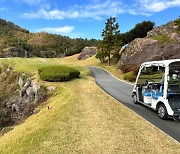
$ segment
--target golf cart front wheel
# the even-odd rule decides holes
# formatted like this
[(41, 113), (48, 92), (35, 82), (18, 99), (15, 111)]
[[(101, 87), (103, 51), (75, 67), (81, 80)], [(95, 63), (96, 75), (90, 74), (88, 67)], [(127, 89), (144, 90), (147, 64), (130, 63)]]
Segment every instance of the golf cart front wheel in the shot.
[(160, 104), (158, 107), (158, 111), (157, 109), (158, 113), (158, 116), (162, 119), (167, 119), (168, 115), (167, 110), (164, 104)]
[(134, 94), (132, 95), (133, 101), (134, 104), (138, 104), (137, 99), (137, 98), (136, 94)]

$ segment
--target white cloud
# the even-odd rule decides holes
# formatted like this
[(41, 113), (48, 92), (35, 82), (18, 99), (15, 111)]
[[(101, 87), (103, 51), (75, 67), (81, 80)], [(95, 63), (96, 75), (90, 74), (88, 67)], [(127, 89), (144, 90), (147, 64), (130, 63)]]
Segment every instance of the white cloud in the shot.
[(56, 19), (75, 18), (88, 18), (97, 20), (101, 20), (104, 17), (114, 16), (118, 14), (123, 13), (126, 11), (117, 6), (121, 4), (120, 3), (113, 1), (107, 0), (102, 3), (91, 4), (87, 4), (82, 6), (77, 5), (73, 6), (72, 7), (65, 10), (61, 10), (57, 9), (52, 10), (42, 9), (42, 8), (36, 12), (24, 13), (22, 16), (25, 18), (35, 18), (52, 19)]
[(2, 9), (0, 6), (0, 12), (3, 13), (9, 14), (9, 8), (2, 7)]
[[(30, 18), (34, 19), (35, 18), (40, 19), (38, 18), (50, 20), (51, 19), (56, 19), (60, 20), (65, 19), (88, 19), (101, 20), (108, 17), (112, 16), (116, 16), (123, 13), (128, 13), (134, 15), (140, 15), (149, 16), (153, 14), (155, 12), (159, 12), (172, 7), (180, 7), (180, 0), (134, 0), (134, 3), (130, 5), (125, 0), (122, 4), (122, 1), (112, 0), (103, 0), (105, 1), (99, 0), (89, 0), (91, 3), (83, 5), (75, 5), (68, 7), (70, 8), (61, 9), (55, 8), (57, 9), (50, 9), (51, 5), (47, 3), (47, 0), (39, 0), (35, 1), (31, 0), (20, 0), (22, 1), (32, 5), (34, 4), (34, 5), (39, 3), (40, 5), (39, 9), (37, 11), (27, 12), (22, 15), (22, 17), (26, 18)], [(43, 6), (42, 4), (43, 1)]]
[(139, 3), (141, 8), (147, 11), (152, 12), (159, 12), (172, 7), (180, 7), (180, 0), (138, 0), (137, 2)]
[(0, 11), (3, 12), (7, 10), (7, 8), (2, 7), (1, 9), (0, 7)]
[(44, 9), (40, 9), (38, 12), (34, 13), (34, 12), (29, 13), (25, 13), (24, 12), (23, 17), (28, 18), (37, 18), (48, 19), (48, 20), (53, 19), (57, 19), (72, 18), (76, 18), (78, 16), (78, 12), (76, 11), (69, 11), (65, 12), (67, 11), (62, 11), (55, 9), (57, 10), (54, 10), (48, 11)]
[(17, 2), (25, 3), (29, 5), (37, 5), (45, 1), (46, 0), (14, 0)]
[(134, 0), (134, 4), (132, 5), (125, 6), (126, 10), (126, 12), (133, 15), (137, 15), (150, 16), (154, 13), (163, 11), (163, 10), (174, 7), (180, 7), (180, 0)]
[(52, 28), (53, 27), (42, 28), (35, 31), (37, 32), (45, 32), (57, 34), (66, 34), (70, 33), (74, 30), (74, 26), (65, 26), (64, 27), (60, 27)]

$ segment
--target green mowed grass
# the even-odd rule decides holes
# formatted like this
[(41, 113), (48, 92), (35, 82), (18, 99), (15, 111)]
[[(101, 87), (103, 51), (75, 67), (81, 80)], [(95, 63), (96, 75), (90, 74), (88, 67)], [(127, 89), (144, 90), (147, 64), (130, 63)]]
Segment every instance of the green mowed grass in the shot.
[(55, 65), (59, 64), (77, 67), (81, 73), (81, 78), (66, 82), (61, 82), (53, 83), (41, 81), (45, 86), (56, 86), (56, 90), (52, 94), (52, 95), (44, 104), (39, 107), (39, 112), (25, 120), (25, 122), (17, 126), (15, 126), (13, 130), (7, 133), (2, 137), (0, 139), (0, 153), (5, 154), (9, 154), (13, 153), (22, 154), (26, 153), (33, 154), (43, 154), (56, 153), (60, 154), (73, 153), (113, 153), (178, 153), (180, 150), (180, 145), (166, 135), (121, 104), (108, 95), (97, 86), (92, 78), (88, 76), (89, 70), (82, 66), (93, 65), (99, 65), (98, 61), (92, 57), (86, 61), (77, 61), (75, 56), (62, 59), (41, 59), (37, 58), (27, 59), (15, 58), (9, 59), (9, 63), (13, 63), (16, 69), (37, 75), (37, 69), (42, 66)]
[(0, 58), (0, 62), (3, 62), (7, 64), (12, 65), (19, 71), (21, 72), (36, 73), (36, 70), (37, 72), (38, 68), (45, 67), (51, 65), (56, 65), (60, 64), (63, 65), (72, 66), (83, 71), (81, 72), (83, 73), (87, 71), (82, 67), (80, 66), (97, 66), (101, 68), (105, 69), (111, 73), (115, 76), (121, 79), (123, 79), (123, 73), (118, 69), (117, 68), (117, 62), (116, 60), (111, 62), (111, 66), (107, 66), (107, 63), (99, 63), (101, 62), (97, 59), (94, 56), (86, 60), (77, 60), (78, 55), (74, 55), (76, 56), (73, 56), (65, 58), (60, 58), (60, 61), (59, 58), (8, 58), (4, 59)]

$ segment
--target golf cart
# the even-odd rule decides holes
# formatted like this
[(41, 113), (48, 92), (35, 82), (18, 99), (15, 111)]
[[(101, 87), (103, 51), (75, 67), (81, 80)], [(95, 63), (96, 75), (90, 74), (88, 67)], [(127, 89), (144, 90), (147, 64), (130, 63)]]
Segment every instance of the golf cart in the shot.
[(174, 60), (170, 60), (156, 61), (146, 62), (141, 65), (137, 76), (134, 88), (132, 93), (133, 101), (135, 104), (140, 103), (157, 111), (158, 114), (161, 119), (166, 119), (172, 117), (174, 120), (179, 121), (180, 119), (180, 59), (176, 59)]

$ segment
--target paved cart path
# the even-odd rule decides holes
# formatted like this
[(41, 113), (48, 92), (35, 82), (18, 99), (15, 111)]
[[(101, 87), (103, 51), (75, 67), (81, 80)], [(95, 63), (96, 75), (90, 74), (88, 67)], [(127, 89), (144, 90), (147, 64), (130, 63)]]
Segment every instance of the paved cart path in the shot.
[(132, 94), (133, 85), (119, 80), (114, 77), (110, 74), (104, 70), (96, 67), (87, 67), (91, 70), (92, 78), (93, 76), (98, 86), (100, 87), (106, 92), (114, 98), (129, 108), (154, 125), (173, 138), (179, 142), (180, 142), (180, 122), (176, 122), (170, 119), (171, 120), (161, 120), (158, 116), (156, 112), (140, 104), (136, 105), (132, 103), (131, 92)]

